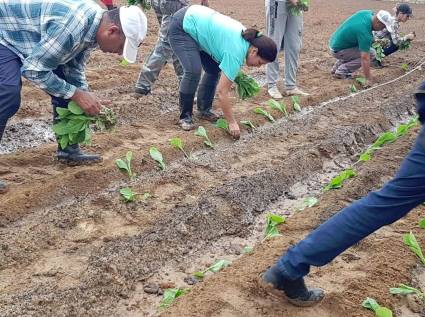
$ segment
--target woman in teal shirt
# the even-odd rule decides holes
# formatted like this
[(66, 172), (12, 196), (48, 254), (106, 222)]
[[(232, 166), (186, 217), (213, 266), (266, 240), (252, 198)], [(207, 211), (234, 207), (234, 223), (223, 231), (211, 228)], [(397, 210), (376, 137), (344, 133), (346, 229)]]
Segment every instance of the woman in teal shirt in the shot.
[[(198, 109), (202, 118), (213, 121), (218, 118), (211, 110), (216, 89), (219, 104), (229, 124), (229, 131), (234, 138), (240, 138), (240, 128), (233, 115), (228, 95), (234, 80), (243, 64), (257, 67), (274, 61), (277, 54), (277, 47), (273, 40), (253, 29), (247, 29), (239, 22), (221, 14), (205, 6), (194, 5), (180, 10), (173, 15), (169, 31), (169, 41), (184, 70), (184, 74), (179, 87), (179, 102), (181, 111), (180, 118), (180, 125), (185, 130), (193, 130), (192, 112), (195, 93), (198, 88), (197, 99)], [(202, 67), (205, 73), (201, 79)]]

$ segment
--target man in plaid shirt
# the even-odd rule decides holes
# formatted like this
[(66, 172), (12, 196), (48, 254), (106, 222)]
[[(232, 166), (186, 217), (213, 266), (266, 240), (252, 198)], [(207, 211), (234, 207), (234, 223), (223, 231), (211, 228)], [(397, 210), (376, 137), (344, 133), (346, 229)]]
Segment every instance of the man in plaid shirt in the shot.
[[(66, 107), (70, 100), (76, 101), (88, 116), (100, 113), (102, 103), (93, 93), (89, 92), (84, 71), (86, 61), (91, 51), (98, 46), (104, 52), (122, 54), (128, 62), (136, 62), (138, 47), (146, 35), (147, 25), (146, 18), (141, 9), (135, 6), (123, 7), (109, 11), (103, 11), (94, 1), (78, 0), (2, 0), (0, 4), (0, 142), (8, 119), (18, 111), (20, 105), (21, 75), (51, 95), (54, 115), (56, 107)], [(98, 155), (84, 154), (76, 144), (63, 150), (58, 147), (57, 156), (59, 160), (74, 164), (97, 162), (102, 158)], [(6, 184), (0, 181), (0, 193), (7, 190)]]

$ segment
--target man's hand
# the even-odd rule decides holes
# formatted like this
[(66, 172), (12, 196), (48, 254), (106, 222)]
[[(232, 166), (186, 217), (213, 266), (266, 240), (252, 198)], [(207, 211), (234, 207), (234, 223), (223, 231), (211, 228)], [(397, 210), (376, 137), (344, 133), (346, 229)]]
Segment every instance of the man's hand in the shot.
[(238, 140), (240, 137), (240, 128), (237, 122), (235, 121), (229, 123), (229, 132), (232, 137), (236, 140)]
[(209, 0), (201, 0), (201, 4), (202, 6), (206, 6), (209, 7)]
[(83, 109), (85, 113), (91, 116), (98, 115), (102, 107), (102, 105), (100, 101), (93, 93), (77, 89), (73, 96), (70, 98), (74, 101)]
[(416, 36), (417, 35), (413, 32), (411, 33), (410, 33), (405, 36), (406, 40), (413, 40)]

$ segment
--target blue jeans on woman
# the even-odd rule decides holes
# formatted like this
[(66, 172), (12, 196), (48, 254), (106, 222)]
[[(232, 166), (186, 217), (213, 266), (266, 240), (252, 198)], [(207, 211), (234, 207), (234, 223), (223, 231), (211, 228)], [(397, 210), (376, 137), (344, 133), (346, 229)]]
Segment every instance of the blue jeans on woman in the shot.
[(384, 48), (383, 52), (385, 56), (389, 56), (389, 55), (394, 53), (395, 52), (400, 48), (391, 41), (391, 45), (386, 48)]
[(371, 193), (338, 212), (283, 255), (278, 261), (276, 265), (281, 274), (291, 280), (296, 280), (308, 274), (311, 266), (322, 266), (328, 263), (341, 253), (381, 227), (392, 223), (403, 217), (411, 210), (425, 201), (425, 128), (422, 128), (414, 146), (402, 163), (400, 169), (392, 180), (387, 183), (379, 190)]

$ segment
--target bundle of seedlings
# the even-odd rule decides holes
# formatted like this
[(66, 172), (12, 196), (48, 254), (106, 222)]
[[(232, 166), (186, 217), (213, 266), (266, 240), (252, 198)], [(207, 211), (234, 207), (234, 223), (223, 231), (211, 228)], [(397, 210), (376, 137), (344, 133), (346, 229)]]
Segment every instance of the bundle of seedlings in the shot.
[(299, 16), (303, 11), (308, 11), (310, 4), (310, 0), (298, 0), (297, 4), (296, 5), (292, 5), (294, 4), (288, 2), (288, 8), (290, 13), (295, 16)]
[(127, 0), (128, 5), (137, 5), (141, 6), (144, 10), (150, 10), (151, 6), (151, 4), (150, 0)]
[(244, 100), (255, 96), (259, 93), (260, 89), (260, 87), (258, 83), (251, 76), (247, 75), (240, 71), (235, 79), (235, 82), (237, 86), (237, 92), (239, 96), (240, 99)]
[(61, 148), (64, 149), (69, 145), (80, 144), (84, 144), (91, 145), (91, 125), (95, 124), (98, 129), (102, 131), (110, 131), (117, 124), (117, 118), (111, 109), (104, 107), (97, 116), (89, 116), (85, 115), (83, 110), (74, 101), (70, 101), (67, 108), (56, 107), (56, 111), (58, 115), (58, 121), (52, 127)]

